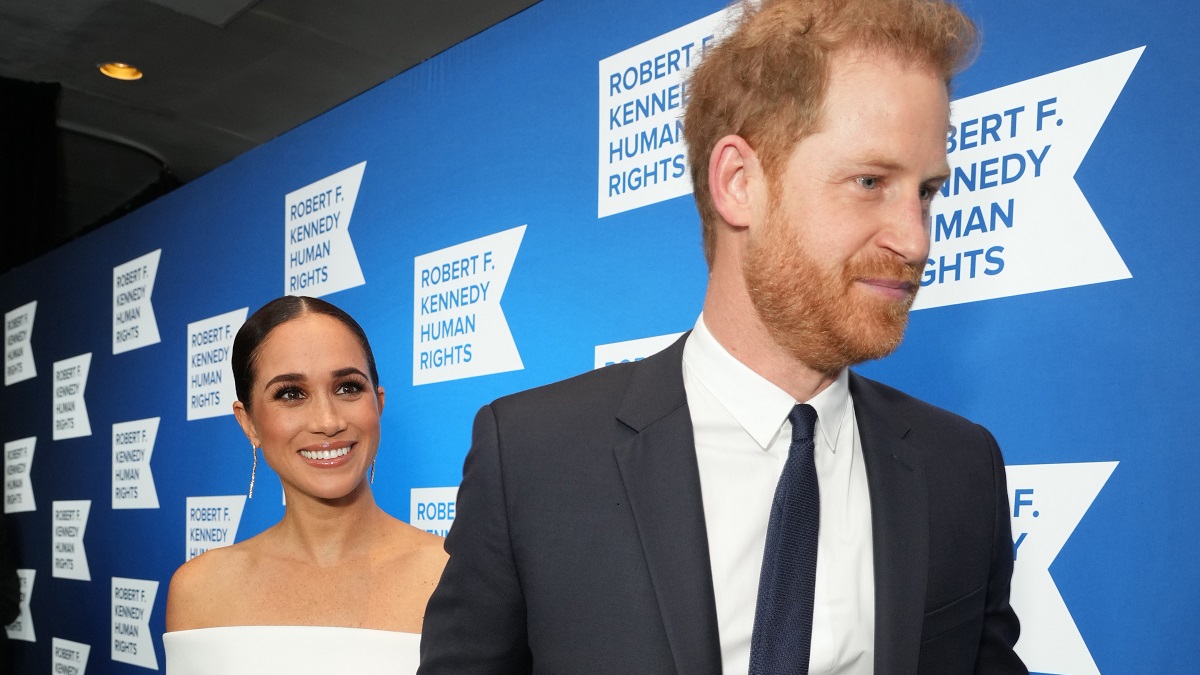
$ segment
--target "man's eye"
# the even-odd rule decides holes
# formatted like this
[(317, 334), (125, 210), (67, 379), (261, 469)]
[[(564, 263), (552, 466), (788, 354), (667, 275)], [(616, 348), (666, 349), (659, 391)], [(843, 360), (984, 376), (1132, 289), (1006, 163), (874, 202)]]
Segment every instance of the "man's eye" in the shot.
[(944, 180), (935, 184), (931, 183), (922, 187), (920, 191), (920, 199), (923, 201), (932, 201), (941, 190), (944, 184)]
[(857, 183), (862, 187), (868, 190), (874, 190), (877, 186), (878, 180), (876, 177), (868, 176), (863, 176), (856, 179)]

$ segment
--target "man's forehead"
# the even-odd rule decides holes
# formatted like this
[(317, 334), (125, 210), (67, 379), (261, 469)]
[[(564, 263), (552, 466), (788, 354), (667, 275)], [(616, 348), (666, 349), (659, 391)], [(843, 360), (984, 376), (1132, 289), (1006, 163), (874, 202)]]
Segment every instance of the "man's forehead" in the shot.
[[(823, 95), (819, 118), (823, 120), (829, 113), (830, 95), (852, 94), (859, 98), (860, 103), (869, 103), (877, 99), (871, 95), (875, 89), (864, 86), (864, 80), (881, 79), (889, 80), (898, 76), (923, 75), (942, 84), (937, 90), (945, 97), (945, 121), (948, 133), (950, 112), (949, 95), (950, 91), (949, 84), (935, 68), (925, 60), (907, 57), (878, 49), (871, 50), (851, 47), (835, 51), (828, 65), (828, 79)], [(914, 91), (913, 96), (921, 95)]]
[(847, 45), (832, 52), (828, 62), (830, 80), (849, 70), (860, 67), (878, 67), (883, 66), (907, 70), (918, 71), (945, 82), (948, 90), (949, 86), (943, 73), (927, 59), (917, 55), (907, 54), (881, 46), (868, 47), (856, 45)]
[[(897, 81), (904, 81), (912, 86), (901, 94), (910, 97), (935, 98), (939, 101), (940, 122), (949, 132), (950, 116), (949, 87), (933, 68), (921, 61), (907, 60), (884, 53), (870, 53), (856, 52), (834, 57), (829, 64), (829, 78), (822, 97), (821, 118), (832, 114), (845, 115), (859, 109), (877, 106), (887, 109), (894, 105), (895, 100), (889, 97), (897, 93), (888, 86)], [(831, 111), (831, 103), (845, 98), (852, 98), (857, 107), (847, 110)], [(938, 83), (936, 87), (926, 87), (922, 81)]]

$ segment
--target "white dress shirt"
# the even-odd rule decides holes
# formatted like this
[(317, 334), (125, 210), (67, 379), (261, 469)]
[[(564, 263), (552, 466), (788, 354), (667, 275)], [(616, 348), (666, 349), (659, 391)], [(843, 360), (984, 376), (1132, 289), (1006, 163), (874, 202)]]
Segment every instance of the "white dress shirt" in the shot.
[[(694, 432), (712, 570), (724, 675), (747, 673), (759, 581), (772, 500), (789, 451), (792, 428), (787, 416), (797, 401), (728, 353), (707, 329), (701, 316), (684, 346), (683, 377)], [(863, 456), (848, 385), (848, 373), (844, 370), (831, 385), (807, 402), (818, 411), (814, 442), (821, 506), (813, 626), (809, 673), (842, 675), (873, 672), (874, 594), (870, 504)]]

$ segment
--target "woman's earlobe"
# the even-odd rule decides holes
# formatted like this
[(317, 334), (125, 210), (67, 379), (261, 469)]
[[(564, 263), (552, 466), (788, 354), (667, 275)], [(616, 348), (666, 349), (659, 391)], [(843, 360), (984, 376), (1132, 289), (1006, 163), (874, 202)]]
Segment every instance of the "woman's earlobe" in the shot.
[(248, 411), (242, 402), (239, 400), (233, 403), (233, 410), (235, 418), (242, 430), (244, 434), (253, 446), (257, 447), (261, 446), (260, 440), (254, 428), (253, 422), (250, 418)]

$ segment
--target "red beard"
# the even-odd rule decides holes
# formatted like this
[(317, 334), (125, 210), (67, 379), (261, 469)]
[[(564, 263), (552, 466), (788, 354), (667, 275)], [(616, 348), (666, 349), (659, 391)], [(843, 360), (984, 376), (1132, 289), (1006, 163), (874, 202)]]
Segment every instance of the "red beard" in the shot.
[[(743, 270), (749, 296), (770, 337), (796, 359), (819, 372), (832, 375), (851, 365), (886, 356), (895, 350), (902, 340), (910, 309), (920, 282), (922, 270), (882, 251), (874, 256), (859, 255), (839, 267), (829, 268), (806, 254), (804, 244), (791, 230), (776, 208), (766, 222), (767, 231), (760, 244), (749, 249)], [(911, 285), (903, 299), (876, 298), (870, 288), (858, 287), (861, 279), (899, 280)]]

